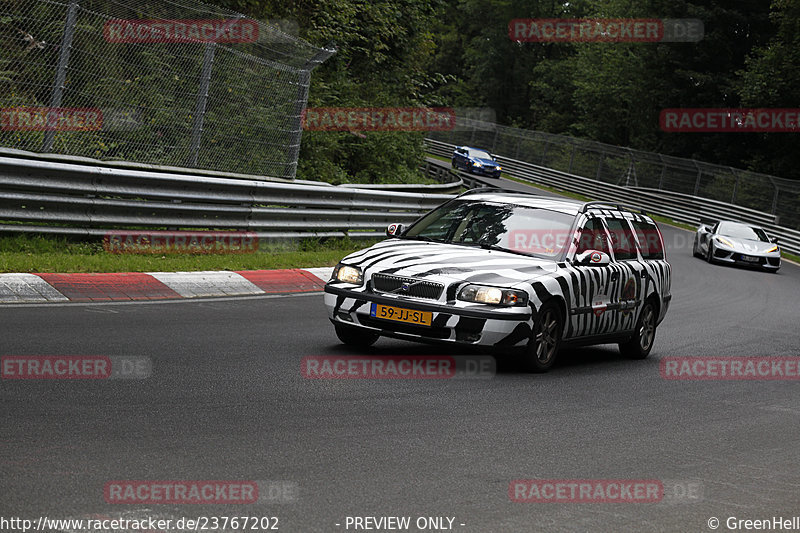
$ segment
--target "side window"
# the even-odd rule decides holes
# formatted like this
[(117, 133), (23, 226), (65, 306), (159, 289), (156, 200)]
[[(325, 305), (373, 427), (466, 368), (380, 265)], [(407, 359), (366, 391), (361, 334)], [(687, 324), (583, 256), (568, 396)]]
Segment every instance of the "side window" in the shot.
[(656, 226), (648, 222), (642, 221), (630, 220), (636, 234), (643, 259), (664, 259), (664, 250), (662, 238)]
[(636, 240), (626, 220), (619, 218), (609, 218), (604, 219), (609, 231), (611, 239), (611, 244), (615, 257), (616, 261), (634, 260), (638, 259), (636, 244)]
[(580, 230), (579, 241), (577, 246), (576, 253), (581, 253), (590, 250), (597, 250), (609, 254), (609, 248), (607, 240), (607, 235), (599, 218), (592, 218), (587, 221), (585, 226)]

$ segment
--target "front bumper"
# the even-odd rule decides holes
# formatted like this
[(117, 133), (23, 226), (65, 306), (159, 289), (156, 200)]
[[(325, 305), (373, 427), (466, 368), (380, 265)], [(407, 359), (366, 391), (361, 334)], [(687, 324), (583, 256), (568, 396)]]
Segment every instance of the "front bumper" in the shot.
[[(767, 255), (747, 254), (725, 248), (715, 247), (713, 259), (717, 262), (759, 268), (776, 270), (780, 268), (780, 255), (772, 254)], [(746, 257), (753, 258), (757, 260), (747, 260)]]
[[(449, 343), (474, 346), (497, 347), (521, 347), (526, 345), (529, 339), (532, 321), (530, 308), (515, 307), (497, 308), (464, 302), (450, 303), (414, 298), (406, 298), (371, 292), (363, 292), (330, 285), (325, 286), (324, 301), (331, 321), (370, 330), (384, 335), (413, 341)], [(416, 311), (430, 311), (432, 315), (432, 326), (423, 326), (391, 321), (373, 317), (370, 313), (372, 303), (388, 305)]]

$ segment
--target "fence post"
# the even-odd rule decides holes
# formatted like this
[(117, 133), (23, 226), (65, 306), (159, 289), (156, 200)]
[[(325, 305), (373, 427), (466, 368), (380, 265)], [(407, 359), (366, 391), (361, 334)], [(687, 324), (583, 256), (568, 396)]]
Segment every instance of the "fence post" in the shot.
[(693, 195), (698, 197), (700, 184), (702, 173), (702, 171), (697, 164), (693, 161), (698, 171)]
[(735, 204), (736, 197), (737, 195), (740, 177), (736, 172), (734, 168), (733, 167), (729, 167), (732, 174), (735, 178), (732, 194), (731, 200), (730, 202), (731, 204)]
[(214, 42), (209, 42), (205, 46), (198, 93), (191, 135), (191, 142), (188, 164), (191, 168), (197, 166), (205, 113), (207, 104), (208, 94), (216, 46)]
[(662, 169), (659, 181), (658, 189), (663, 191), (663, 187), (665, 179), (666, 173), (667, 165), (662, 155), (658, 154), (662, 164)]
[(546, 158), (549, 145), (548, 141), (545, 138), (544, 143), (544, 147), (542, 155), (541, 164), (541, 166), (546, 166)]
[(302, 117), (307, 101), (311, 75), (311, 71), (337, 51), (332, 42), (327, 44), (324, 48), (320, 50), (311, 58), (307, 60), (299, 72), (299, 81), (293, 116), (297, 117), (297, 127), (289, 142), (287, 157), (288, 162), (283, 173), (283, 178), (290, 179), (295, 179), (302, 135)]
[[(771, 213), (773, 215), (777, 215), (777, 205), (779, 193), (780, 189), (773, 182), (773, 184), (775, 188), (775, 192), (773, 198), (772, 208)], [(776, 218), (776, 224), (780, 223), (778, 222), (777, 221), (777, 216)]]
[(576, 152), (576, 145), (573, 141), (572, 145), (572, 149), (569, 163), (568, 172), (568, 173), (572, 174), (573, 165)]
[[(69, 60), (77, 17), (78, 0), (72, 0), (68, 6), (66, 20), (60, 48), (59, 56), (50, 104), (50, 109), (61, 107), (66, 78), (66, 71)], [(48, 128), (45, 132), (42, 148), (42, 152), (51, 152), (54, 142), (56, 130)]]
[(598, 152), (599, 156), (598, 165), (596, 175), (596, 181), (600, 181), (601, 172), (602, 170), (603, 160), (604, 160), (602, 152)]

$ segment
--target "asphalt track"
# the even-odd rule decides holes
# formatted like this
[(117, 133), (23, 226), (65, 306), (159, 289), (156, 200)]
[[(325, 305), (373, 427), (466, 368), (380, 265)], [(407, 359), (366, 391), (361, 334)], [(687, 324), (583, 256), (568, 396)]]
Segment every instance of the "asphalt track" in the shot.
[[(0, 517), (179, 516), (220, 515), (279, 516), (280, 532), (344, 532), (347, 516), (454, 516), (453, 530), (462, 532), (579, 531), (709, 531), (708, 519), (718, 517), (725, 532), (727, 518), (753, 519), (800, 516), (800, 416), (797, 381), (667, 381), (659, 373), (659, 359), (668, 356), (800, 356), (800, 268), (786, 262), (778, 275), (713, 265), (692, 257), (690, 232), (662, 226), (673, 271), (673, 302), (649, 360), (624, 361), (612, 345), (565, 352), (551, 373), (536, 376), (503, 369), (492, 379), (448, 380), (312, 380), (301, 377), (300, 362), (304, 356), (354, 354), (337, 343), (319, 295), (169, 302), (8, 306), (0, 308), (0, 355), (74, 355), (145, 356), (153, 362), (152, 377), (142, 380), (0, 380)], [(231, 506), (106, 504), (103, 487), (110, 480), (283, 480), (299, 487), (293, 502)], [(509, 500), (508, 489), (512, 479), (658, 479), (664, 483), (665, 497), (660, 503), (516, 503)], [(458, 354), (453, 350), (382, 339), (365, 353), (383, 355)]]

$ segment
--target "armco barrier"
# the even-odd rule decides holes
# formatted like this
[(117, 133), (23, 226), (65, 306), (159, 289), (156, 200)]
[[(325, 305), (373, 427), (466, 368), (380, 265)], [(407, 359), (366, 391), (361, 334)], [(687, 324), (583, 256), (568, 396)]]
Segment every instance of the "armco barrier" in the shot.
[[(611, 184), (584, 177), (553, 170), (530, 163), (496, 155), (505, 173), (516, 178), (538, 184), (552, 187), (565, 191), (584, 195), (592, 199), (633, 205), (641, 208), (650, 213), (666, 216), (676, 221), (698, 226), (702, 221), (728, 219), (748, 222), (761, 226), (773, 236), (777, 237), (783, 249), (794, 254), (800, 253), (800, 231), (778, 225), (774, 215), (735, 205), (690, 195), (654, 189), (630, 187)], [(444, 142), (426, 139), (426, 148), (429, 153), (442, 157), (451, 157), (455, 146)], [(428, 159), (446, 168), (451, 164), (432, 158)]]
[(100, 235), (111, 229), (129, 228), (204, 229), (249, 231), (260, 237), (345, 236), (356, 238), (381, 236), (386, 226), (393, 222), (410, 222), (452, 196), (439, 194), (389, 192), (274, 180), (237, 179), (49, 161), (36, 158), (0, 157), (0, 221), (0, 231), (51, 233), (74, 235)]

